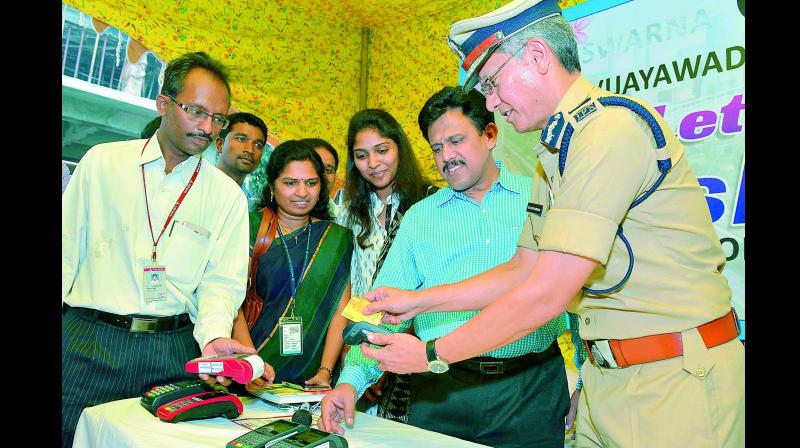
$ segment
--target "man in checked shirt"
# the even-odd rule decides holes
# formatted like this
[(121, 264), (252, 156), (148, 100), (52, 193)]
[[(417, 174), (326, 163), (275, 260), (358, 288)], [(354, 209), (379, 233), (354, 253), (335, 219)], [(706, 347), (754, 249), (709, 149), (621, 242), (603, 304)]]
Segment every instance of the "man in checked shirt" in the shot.
[[(514, 253), (529, 209), (547, 207), (546, 193), (532, 192), (532, 178), (513, 174), (492, 156), (498, 131), (493, 114), (486, 109), (482, 95), (475, 90), (463, 94), (458, 87), (446, 87), (432, 96), (419, 114), (419, 128), (431, 146), (438, 169), (449, 185), (411, 207), (406, 214), (374, 287), (384, 286), (412, 290), (461, 281), (510, 260)], [(411, 401), (408, 424), (495, 447), (563, 446), (565, 417), (571, 407), (564, 365), (556, 339), (566, 330), (565, 315), (561, 314), (538, 330), (512, 343), (477, 357), (450, 365), (448, 370), (414, 374), (411, 378)], [(350, 350), (336, 388), (322, 402), (321, 429), (343, 433), (342, 427), (331, 425), (330, 416), (340, 411), (351, 416), (355, 400), (382, 375), (376, 361), (364, 357), (360, 346)], [(439, 338), (451, 332), (475, 315), (477, 311), (424, 313), (391, 329), (402, 333), (412, 322), (416, 333), (423, 341)], [(577, 364), (581, 365), (586, 353), (582, 350)], [(577, 340), (577, 320), (571, 326)], [(579, 339), (574, 346), (582, 349)]]

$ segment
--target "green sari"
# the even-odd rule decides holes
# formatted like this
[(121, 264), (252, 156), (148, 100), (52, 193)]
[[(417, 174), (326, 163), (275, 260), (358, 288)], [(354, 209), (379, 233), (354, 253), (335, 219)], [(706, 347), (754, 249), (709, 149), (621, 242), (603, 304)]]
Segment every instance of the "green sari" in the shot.
[[(264, 301), (263, 309), (249, 331), (260, 356), (276, 370), (275, 382), (286, 381), (299, 384), (315, 375), (320, 365), (328, 326), (349, 282), (352, 251), (352, 236), (349, 230), (332, 222), (321, 220), (283, 236), (292, 262), (291, 268), (279, 237), (274, 238), (268, 250), (258, 260), (258, 269), (256, 273), (256, 291)], [(294, 315), (302, 318), (302, 355), (280, 356), (280, 335), (277, 330), (280, 317), (289, 317), (292, 301), (295, 306)], [(255, 240), (261, 217), (260, 213), (250, 215), (251, 243)], [(294, 270), (296, 278), (301, 280), (295, 297), (291, 299), (290, 268)], [(310, 240), (309, 263), (304, 276), (301, 272), (309, 236)]]

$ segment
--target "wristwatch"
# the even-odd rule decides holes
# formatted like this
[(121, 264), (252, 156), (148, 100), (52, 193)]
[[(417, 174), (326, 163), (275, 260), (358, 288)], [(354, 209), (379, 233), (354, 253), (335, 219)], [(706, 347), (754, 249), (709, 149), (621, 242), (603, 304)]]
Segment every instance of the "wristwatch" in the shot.
[(435, 343), (436, 339), (432, 339), (434, 340), (429, 340), (426, 344), (426, 353), (428, 364), (428, 371), (439, 374), (449, 371), (449, 364), (437, 356), (435, 348)]

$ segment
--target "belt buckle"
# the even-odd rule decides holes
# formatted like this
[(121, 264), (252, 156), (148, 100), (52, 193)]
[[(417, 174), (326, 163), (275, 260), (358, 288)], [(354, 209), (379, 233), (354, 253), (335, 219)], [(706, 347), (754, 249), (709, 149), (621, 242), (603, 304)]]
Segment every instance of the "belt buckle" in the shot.
[(504, 374), (503, 361), (495, 361), (493, 362), (480, 362), (479, 367), (480, 373), (485, 374)]
[(593, 340), (591, 341), (587, 341), (595, 364), (596, 366), (606, 368), (619, 368), (619, 367), (615, 359), (608, 340)]
[(157, 326), (157, 319), (151, 319), (139, 318), (133, 317), (131, 323), (130, 332), (138, 332), (155, 333)]

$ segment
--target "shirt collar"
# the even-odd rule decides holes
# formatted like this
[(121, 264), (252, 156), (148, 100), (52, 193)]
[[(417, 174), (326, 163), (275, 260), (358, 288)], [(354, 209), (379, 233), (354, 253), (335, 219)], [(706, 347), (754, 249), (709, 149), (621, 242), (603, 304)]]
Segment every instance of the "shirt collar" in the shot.
[(143, 165), (163, 157), (161, 150), (160, 145), (157, 138), (157, 132), (148, 140), (143, 141), (143, 145), (145, 145), (144, 150), (141, 154), (139, 158), (139, 165)]
[(500, 173), (496, 184), (502, 187), (507, 190), (517, 193), (524, 193), (521, 183), (508, 170), (501, 161), (495, 161), (499, 169), (500, 167)]
[[(158, 130), (147, 142), (145, 147), (139, 158), (139, 165), (143, 165), (158, 160), (162, 167), (162, 172), (165, 163), (160, 145), (157, 138)], [(173, 173), (177, 172), (178, 173), (182, 172), (187, 165), (191, 165), (191, 171), (188, 175), (182, 176), (187, 178), (191, 175), (202, 153), (198, 155), (192, 156), (180, 163), (173, 169)]]
[[(371, 201), (371, 209), (372, 215), (376, 218), (382, 213), (386, 205), (378, 198), (377, 194), (374, 191), (370, 193)], [(396, 204), (399, 200), (399, 196), (397, 192), (393, 192), (387, 199), (387, 204)]]
[[(567, 90), (559, 102), (553, 115), (560, 113), (566, 116), (574, 109), (590, 96), (595, 87), (588, 78), (581, 74)], [(550, 179), (554, 176), (558, 161), (556, 151), (552, 150), (545, 145), (537, 142), (535, 149), (537, 156), (541, 163), (546, 174)]]
[(588, 78), (581, 74), (567, 90), (559, 102), (553, 114), (554, 115), (561, 111), (566, 115), (587, 98), (595, 87)]
[[(498, 160), (494, 162), (500, 170), (498, 178), (490, 187), (490, 191), (499, 187), (512, 192), (523, 193), (521, 184), (517, 182), (515, 178), (504, 165), (503, 162)], [(450, 185), (440, 190), (438, 204), (440, 206), (457, 196), (462, 198), (465, 197), (464, 192), (456, 192)]]

